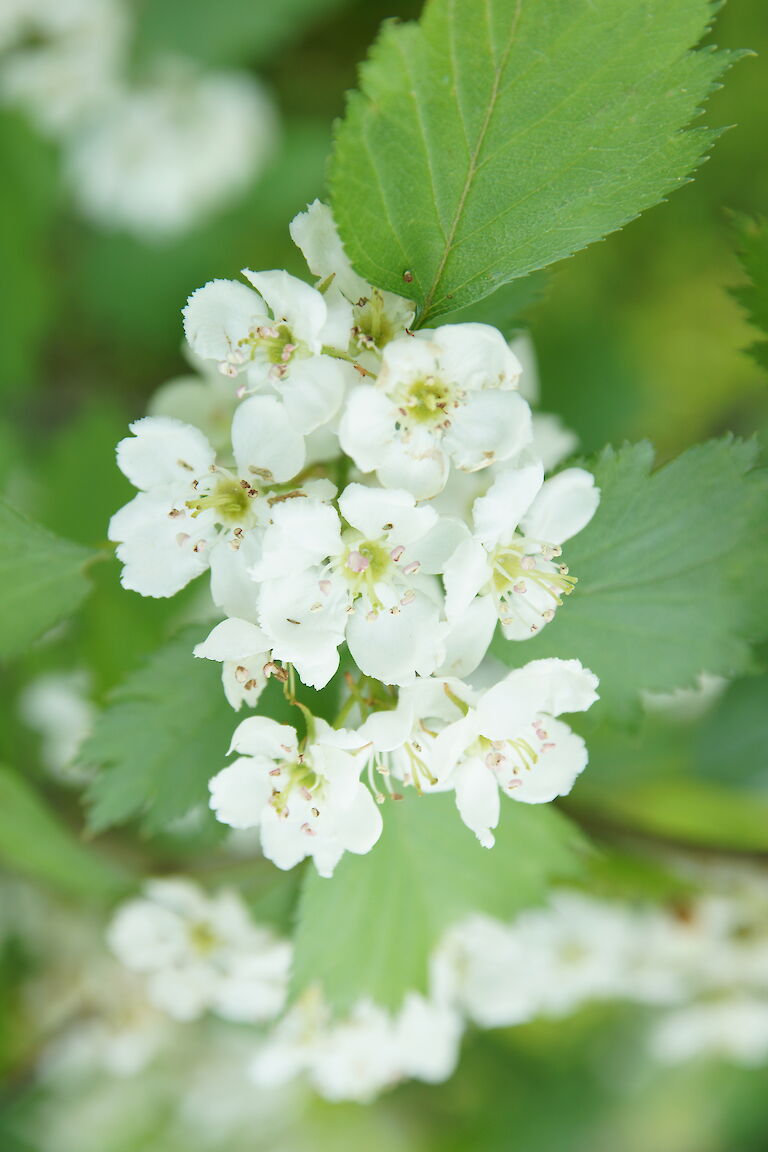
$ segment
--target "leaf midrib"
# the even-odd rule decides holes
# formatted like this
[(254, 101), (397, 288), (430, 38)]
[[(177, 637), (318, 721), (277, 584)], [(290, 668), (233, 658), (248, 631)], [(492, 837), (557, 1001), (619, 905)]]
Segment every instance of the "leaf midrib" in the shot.
[[(421, 315), (423, 319), (427, 318), (451, 251), (467, 197), (478, 170), (478, 162), (499, 97), (500, 82), (507, 65), (514, 41), (522, 9), (522, 0), (517, 0), (508, 42), (494, 73), (491, 95), (483, 122), (474, 148), (471, 154), (463, 187), (450, 225), (441, 257), (422, 306)], [(485, 0), (484, 8), (489, 32), (492, 26), (492, 16), (489, 6), (489, 0)]]

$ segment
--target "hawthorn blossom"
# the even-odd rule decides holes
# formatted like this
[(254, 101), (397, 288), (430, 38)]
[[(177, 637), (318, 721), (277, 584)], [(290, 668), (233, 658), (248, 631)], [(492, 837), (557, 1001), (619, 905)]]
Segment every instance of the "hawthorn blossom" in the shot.
[(323, 294), (282, 270), (255, 272), (245, 269), (243, 274), (253, 288), (234, 280), (212, 280), (191, 295), (184, 310), (185, 335), (193, 351), (204, 359), (216, 361), (222, 373), (230, 377), (244, 376), (243, 393), (265, 389), (278, 396), (284, 405), (292, 427), (305, 434), (328, 422), (340, 407), (347, 386), (356, 375), (352, 365), (325, 353), (324, 349), (346, 349), (352, 325), (351, 306), (329, 307)]
[(257, 626), (246, 620), (231, 617), (218, 624), (204, 641), (196, 645), (193, 651), (194, 656), (220, 662), (222, 666), (222, 681), (226, 698), (234, 710), (239, 710), (244, 702), (249, 707), (255, 707), (267, 681), (268, 675), (267, 669), (271, 659), (269, 639)]
[(130, 425), (133, 436), (120, 441), (117, 451), (118, 465), (140, 493), (110, 520), (109, 539), (118, 542), (117, 555), (123, 566), (122, 586), (152, 597), (170, 597), (210, 566), (214, 601), (231, 614), (248, 617), (253, 614), (255, 591), (245, 569), (258, 557), (261, 532), (274, 502), (299, 491), (288, 484), (302, 468), (305, 456), (304, 442), (276, 398), (255, 396), (239, 406), (232, 422), (233, 469), (217, 465), (215, 452), (200, 430), (169, 417), (147, 417)]
[(476, 701), (477, 694), (456, 677), (417, 677), (414, 683), (399, 690), (397, 703), (393, 709), (375, 709), (361, 726), (354, 730), (338, 730), (336, 738), (342, 746), (357, 749), (366, 766), (374, 791), (384, 798), (373, 781), (375, 771), (386, 780), (393, 779), (420, 792), (447, 789), (451, 784), (439, 781), (440, 763), (439, 733), (462, 718), (468, 705)]
[(393, 1014), (369, 1000), (359, 1001), (345, 1018), (334, 1021), (316, 989), (310, 989), (277, 1024), (251, 1064), (250, 1076), (260, 1088), (275, 1088), (304, 1074), (320, 1095), (331, 1101), (352, 1100), (364, 1104), (405, 1077), (411, 1077), (434, 1083), (447, 1079), (455, 1069), (462, 1030), (461, 1018), (453, 1008), (412, 992), (407, 995), (400, 1010)]
[(715, 999), (683, 1006), (661, 1018), (651, 1033), (649, 1046), (651, 1053), (661, 1064), (674, 1065), (694, 1059), (724, 1059), (746, 1067), (757, 1067), (768, 1062), (768, 1000), (748, 993), (738, 992)]
[(350, 393), (339, 428), (341, 446), (363, 472), (375, 472), (381, 485), (406, 489), (419, 499), (431, 498), (441, 491), (447, 481), (450, 462), (464, 471), (473, 472), (518, 455), (532, 440), (531, 410), (516, 390), (521, 367), (499, 331), (487, 325), (469, 323), (445, 326), (392, 340), (384, 348), (380, 371), (376, 383), (359, 385)]
[(412, 302), (369, 284), (354, 271), (337, 230), (330, 207), (316, 200), (295, 217), (290, 226), (291, 237), (304, 256), (310, 271), (316, 276), (327, 300), (338, 302), (338, 296), (352, 306), (351, 344), (357, 353), (371, 352), (380, 353), (390, 341), (405, 334), (414, 319), (415, 310)]
[(74, 135), (68, 149), (68, 176), (83, 213), (99, 224), (126, 230), (150, 241), (180, 235), (231, 198), (263, 169), (273, 151), (276, 135), (276, 116), (272, 101), (258, 82), (246, 73), (202, 73), (187, 62), (171, 60), (144, 86), (123, 90), (96, 107)]
[(477, 596), (488, 597), (494, 605), (506, 639), (525, 640), (552, 620), (563, 597), (571, 592), (576, 581), (561, 562), (562, 544), (580, 531), (592, 520), (601, 496), (591, 474), (580, 468), (570, 468), (545, 481), (541, 462), (531, 458), (524, 464), (501, 472), (486, 494), (475, 500), (473, 507), (473, 537), (462, 542), (444, 568), (447, 618), (460, 618)]
[(99, 104), (111, 100), (119, 87), (119, 77), (126, 54), (128, 24), (124, 5), (117, 0), (3, 0), (0, 13), (0, 103), (11, 102), (25, 108), (43, 130), (55, 137), (63, 136), (77, 129)]
[(259, 1021), (275, 1017), (284, 1005), (291, 954), (290, 946), (251, 920), (241, 900), (234, 892), (222, 891), (210, 897), (189, 880), (149, 880), (142, 896), (120, 906), (108, 930), (108, 941), (116, 957), (129, 969), (145, 976), (149, 1001), (179, 1020), (194, 1019), (209, 1009), (230, 1020)]
[(295, 502), (275, 510), (272, 524), (265, 534), (262, 557), (250, 571), (261, 584), (259, 624), (270, 638), (275, 658), (292, 662), (305, 682), (321, 688), (338, 668), (338, 646), (345, 638), (354, 661), (363, 672), (387, 683), (406, 684), (418, 675), (429, 675), (441, 660), (444, 625), (441, 621), (442, 595), (435, 577), (467, 531), (459, 521), (439, 517), (430, 506), (417, 506), (414, 497), (406, 491), (369, 488), (353, 482), (338, 499), (340, 517), (331, 507)]
[(300, 747), (295, 728), (258, 715), (244, 720), (235, 731), (230, 750), (239, 753), (240, 757), (210, 780), (211, 807), (220, 821), (234, 828), (259, 827), (263, 854), (281, 869), (289, 869), (310, 856), (321, 876), (330, 876), (345, 851), (366, 854), (378, 840), (382, 829), (382, 817), (371, 794), (360, 779), (360, 762), (354, 755), (338, 746), (332, 729), (321, 720), (313, 719), (313, 730), (305, 747)]
[(479, 696), (474, 706), (465, 705), (465, 715), (440, 733), (435, 741), (434, 758), (439, 767), (438, 779), (453, 786), (457, 807), (463, 820), (485, 847), (492, 847), (500, 812), (499, 792), (524, 803), (545, 803), (570, 791), (577, 776), (588, 763), (585, 742), (557, 717), (564, 712), (586, 711), (597, 699), (598, 678), (576, 660), (542, 659), (510, 672), (504, 679)]

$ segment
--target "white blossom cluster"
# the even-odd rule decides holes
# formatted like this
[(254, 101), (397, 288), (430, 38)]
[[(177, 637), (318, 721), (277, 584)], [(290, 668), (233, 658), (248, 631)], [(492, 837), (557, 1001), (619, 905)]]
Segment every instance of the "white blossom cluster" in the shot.
[(245, 1062), (251, 1081), (260, 1089), (273, 1090), (302, 1078), (326, 1099), (367, 1101), (406, 1078), (441, 1083), (455, 1071), (463, 1032), (468, 1024), (485, 1029), (518, 1025), (542, 1017), (565, 1017), (589, 1002), (629, 1001), (655, 1010), (648, 1033), (647, 1054), (663, 1063), (678, 1063), (700, 1056), (716, 1056), (749, 1066), (768, 1062), (768, 884), (761, 873), (740, 869), (698, 870), (686, 878), (706, 887), (671, 904), (601, 900), (574, 889), (554, 890), (547, 905), (523, 911), (509, 924), (476, 913), (449, 929), (431, 958), (428, 993), (409, 992), (395, 1013), (364, 999), (343, 1017), (334, 1016), (315, 987), (285, 1009), (290, 947), (250, 922), (245, 908), (233, 892), (207, 897), (187, 880), (152, 881), (143, 898), (119, 908), (108, 935), (113, 950), (129, 969), (143, 974), (150, 1004), (177, 1019), (192, 1019), (206, 1008), (230, 1020), (267, 1023), (268, 1031), (253, 1044)]
[[(191, 295), (183, 316), (191, 353), (207, 366), (209, 384), (180, 381), (155, 414), (135, 422), (117, 450), (118, 465), (139, 492), (109, 524), (126, 587), (146, 596), (169, 597), (207, 571), (212, 599), (223, 619), (195, 649), (195, 656), (221, 662), (224, 690), (232, 708), (255, 707), (270, 675), (279, 677), (297, 711), (298, 727), (251, 715), (235, 729), (231, 749), (238, 758), (210, 781), (211, 805), (219, 820), (237, 829), (259, 828), (263, 853), (284, 870), (311, 856), (321, 875), (329, 876), (344, 852), (369, 852), (383, 828), (378, 804), (404, 787), (453, 792), (460, 815), (484, 845), (492, 846), (501, 795), (537, 804), (567, 793), (588, 760), (584, 743), (560, 718), (561, 714), (587, 710), (596, 699), (597, 678), (576, 660), (541, 659), (509, 673), (483, 674), (481, 691), (467, 681), (485, 659), (496, 625), (509, 640), (527, 640), (545, 627), (576, 581), (562, 561), (562, 544), (589, 522), (600, 499), (590, 473), (571, 467), (545, 480), (530, 408), (519, 392), (520, 361), (497, 329), (474, 322), (412, 332), (413, 305), (363, 282), (348, 262), (328, 207), (315, 201), (290, 227), (317, 281), (315, 288), (283, 271), (243, 272), (248, 283), (215, 279)], [(297, 699), (295, 680), (322, 691), (340, 670), (344, 648), (347, 700), (333, 728)], [(190, 401), (194, 419), (219, 413), (214, 445), (197, 425), (167, 413)], [(231, 389), (231, 430), (225, 442), (221, 436), (221, 385), (209, 383), (212, 368)]]
[(134, 81), (129, 75), (134, 7), (125, 0), (4, 0), (0, 17), (0, 101), (24, 108), (43, 132), (61, 142), (70, 187), (81, 211), (99, 225), (127, 230), (149, 241), (180, 234), (238, 193), (263, 170), (272, 153), (277, 133), (277, 119), (271, 97), (249, 73), (204, 71), (193, 62), (176, 57), (155, 61), (143, 79)]

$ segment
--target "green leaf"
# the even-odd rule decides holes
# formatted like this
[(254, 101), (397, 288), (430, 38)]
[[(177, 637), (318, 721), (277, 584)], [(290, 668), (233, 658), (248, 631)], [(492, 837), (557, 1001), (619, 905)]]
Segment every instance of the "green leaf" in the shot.
[(387, 24), (361, 71), (361, 91), (350, 96), (345, 119), (338, 128), (331, 180), (334, 213), (353, 264), (370, 282), (404, 295), (404, 273), (411, 272), (407, 294), (419, 302), (421, 325), (487, 295), (506, 282), (565, 257), (627, 223), (681, 184), (700, 161), (716, 134), (703, 128), (683, 132), (729, 61), (728, 53), (689, 50), (705, 32), (714, 9), (709, 0), (430, 0), (420, 24)]
[(601, 708), (624, 714), (636, 707), (641, 690), (664, 691), (692, 685), (699, 671), (733, 675), (750, 667), (750, 645), (765, 634), (768, 624), (764, 608), (768, 587), (768, 543), (764, 532), (768, 511), (768, 474), (753, 468), (757, 446), (727, 438), (692, 448), (651, 475), (653, 451), (647, 443), (605, 450), (593, 468), (602, 494), (599, 508), (589, 527), (564, 546), (564, 559), (579, 582), (553, 621), (535, 638), (523, 644), (494, 640), (494, 653), (513, 666), (545, 656), (577, 657), (600, 677)]
[(522, 907), (542, 901), (550, 879), (575, 871), (581, 840), (574, 828), (553, 808), (505, 803), (494, 849), (484, 850), (461, 822), (451, 795), (418, 796), (410, 789), (403, 800), (386, 804), (382, 838), (367, 856), (345, 855), (331, 879), (320, 879), (313, 868), (307, 871), (299, 909), (293, 979), (294, 993), (319, 983), (330, 1004), (341, 1013), (363, 996), (394, 1009), (408, 990), (426, 988), (429, 956), (447, 925), (472, 912), (509, 917)]
[(85, 575), (85, 567), (95, 554), (87, 549), (56, 536), (0, 501), (0, 637), (0, 659), (20, 654), (33, 639), (75, 611), (88, 593), (89, 583)]
[(126, 885), (126, 878), (113, 864), (76, 839), (74, 835), (54, 814), (29, 784), (7, 768), (0, 766), (0, 858), (6, 866), (34, 879), (41, 881), (67, 895), (83, 898), (115, 897)]
[[(738, 255), (750, 283), (731, 289), (732, 294), (747, 312), (749, 321), (764, 337), (768, 337), (768, 221), (763, 218), (755, 219), (740, 215), (735, 221), (738, 238)], [(752, 344), (748, 350), (762, 367), (768, 370), (768, 339), (762, 339)]]
[(207, 813), (208, 781), (224, 764), (237, 719), (222, 693), (219, 664), (193, 657), (193, 647), (201, 638), (199, 626), (182, 630), (115, 690), (79, 755), (82, 763), (102, 769), (88, 789), (89, 826), (95, 833), (141, 815), (146, 833), (160, 833), (172, 821), (202, 805)]
[(698, 775), (735, 786), (768, 792), (768, 761), (765, 754), (768, 743), (768, 673), (757, 676), (743, 677), (733, 681), (704, 721), (698, 739), (695, 762)]

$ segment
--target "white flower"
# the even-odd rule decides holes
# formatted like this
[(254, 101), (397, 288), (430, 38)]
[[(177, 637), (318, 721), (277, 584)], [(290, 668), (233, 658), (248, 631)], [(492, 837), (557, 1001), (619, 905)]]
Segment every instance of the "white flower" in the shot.
[(407, 489), (420, 499), (435, 496), (446, 484), (451, 459), (458, 468), (472, 472), (513, 457), (529, 444), (532, 436), (530, 407), (515, 390), (520, 371), (519, 363), (499, 332), (490, 326), (472, 323), (445, 326), (393, 340), (384, 349), (380, 373), (375, 384), (357, 386), (350, 394), (340, 425), (340, 445), (363, 472), (375, 472), (382, 485)]
[(192, 294), (184, 310), (185, 335), (194, 352), (205, 359), (215, 360), (225, 375), (245, 374), (244, 392), (267, 388), (277, 394), (285, 405), (292, 427), (305, 434), (328, 422), (339, 409), (348, 383), (357, 376), (352, 365), (323, 353), (324, 347), (346, 348), (351, 322), (351, 308), (329, 310), (323, 294), (284, 271), (253, 272), (247, 269), (242, 272), (254, 288), (233, 280), (213, 280)]
[(434, 1083), (447, 1079), (455, 1069), (462, 1029), (460, 1016), (450, 1007), (410, 992), (394, 1016), (369, 1000), (359, 1001), (346, 1017), (335, 1022), (316, 989), (310, 989), (278, 1023), (252, 1063), (250, 1073), (256, 1084), (263, 1088), (272, 1088), (284, 1084), (301, 1075), (305, 1075), (319, 1094), (331, 1101), (351, 1100), (365, 1103), (403, 1078), (412, 1077)]
[(230, 1020), (255, 1021), (270, 1019), (280, 1012), (285, 998), (291, 954), (289, 944), (276, 940), (269, 931), (253, 922), (235, 892), (223, 891), (210, 897), (188, 880), (149, 880), (143, 896), (120, 906), (109, 928), (108, 941), (117, 958), (129, 969), (145, 975), (148, 995), (152, 1003), (177, 1019), (192, 1020), (208, 1009)]
[(270, 501), (280, 497), (280, 486), (295, 477), (304, 464), (304, 443), (277, 400), (269, 397), (253, 397), (238, 407), (231, 427), (235, 471), (215, 465), (215, 452), (199, 429), (166, 417), (147, 417), (130, 425), (133, 436), (120, 441), (117, 451), (118, 465), (140, 493), (110, 520), (109, 538), (120, 543), (116, 554), (123, 564), (122, 584), (148, 597), (172, 596), (210, 565), (212, 572), (212, 596), (230, 614), (248, 617), (254, 613), (255, 590), (246, 574), (247, 565), (257, 558), (261, 527), (269, 520)]
[(438, 573), (467, 531), (459, 522), (439, 517), (431, 507), (417, 506), (411, 493), (350, 484), (339, 497), (339, 510), (345, 527), (331, 508), (294, 503), (274, 511), (273, 524), (265, 535), (262, 560), (251, 569), (255, 578), (262, 581), (260, 624), (272, 642), (275, 657), (295, 664), (302, 679), (318, 688), (327, 682), (338, 667), (337, 647), (345, 637), (356, 665), (365, 673), (387, 683), (403, 684), (433, 671), (441, 659), (441, 617), (442, 595), (433, 574)]
[(475, 915), (453, 926), (441, 941), (431, 960), (431, 981), (441, 997), (456, 1005), (475, 1023), (485, 1028), (508, 1026), (521, 1023), (532, 1018), (538, 1010), (537, 986), (539, 957), (525, 953), (520, 940), (510, 926), (485, 916)]
[(715, 1057), (749, 1067), (756, 1067), (768, 1062), (768, 1001), (748, 994), (735, 994), (723, 999), (693, 1004), (670, 1012), (660, 1020), (651, 1034), (650, 1045), (652, 1054), (663, 1064), (677, 1064), (696, 1058)]
[(598, 679), (578, 661), (552, 659), (529, 662), (524, 668), (517, 669), (480, 696), (475, 706), (467, 706), (466, 714), (439, 734), (434, 751), (435, 763), (440, 765), (439, 780), (452, 784), (460, 816), (486, 848), (494, 845), (492, 830), (498, 824), (500, 807), (499, 792), (524, 803), (543, 803), (568, 793), (587, 762), (586, 744), (564, 722), (554, 719), (563, 712), (586, 711), (597, 698)]
[(413, 320), (415, 312), (413, 303), (394, 294), (372, 286), (355, 272), (345, 252), (330, 208), (316, 199), (306, 210), (295, 217), (290, 226), (291, 237), (302, 252), (309, 268), (323, 286), (329, 306), (339, 306), (338, 295), (352, 306), (352, 327), (349, 337), (357, 351), (380, 351), (394, 338), (405, 335)]
[(194, 647), (194, 656), (221, 662), (223, 687), (227, 700), (235, 710), (239, 710), (243, 703), (254, 708), (267, 682), (267, 675), (264, 670), (270, 659), (270, 646), (268, 638), (260, 629), (248, 621), (233, 617), (223, 621), (214, 628), (206, 639)]
[(397, 1047), (399, 1068), (402, 1075), (433, 1083), (438, 1083), (450, 1078), (458, 1063), (459, 1047), (463, 1029), (460, 1015), (450, 1006), (411, 992), (406, 997), (394, 1021), (395, 1041)]
[(274, 105), (262, 87), (248, 73), (200, 73), (186, 62), (174, 61), (166, 65), (159, 76), (144, 86), (123, 91), (97, 108), (71, 141), (68, 159), (69, 178), (83, 212), (98, 224), (124, 229), (151, 241), (181, 234), (242, 190), (264, 167), (271, 154), (277, 134)]
[(462, 717), (467, 706), (476, 701), (476, 693), (458, 679), (449, 677), (418, 677), (413, 685), (400, 689), (396, 706), (392, 710), (381, 709), (374, 711), (357, 730), (342, 730), (337, 737), (346, 747), (358, 749), (367, 766), (370, 780), (374, 770), (415, 788), (419, 791), (445, 790), (451, 787), (450, 782), (440, 782), (441, 751), (437, 741), (439, 734)]
[(124, 5), (114, 0), (3, 0), (0, 15), (0, 52), (4, 53), (0, 72), (0, 101), (9, 101), (26, 108), (43, 130), (57, 136), (77, 130), (84, 119), (116, 92), (126, 47), (127, 20)]
[(525, 640), (549, 622), (576, 581), (559, 561), (562, 543), (586, 527), (597, 509), (600, 494), (590, 473), (578, 468), (567, 469), (544, 482), (541, 461), (534, 460), (501, 473), (485, 495), (475, 500), (473, 508), (474, 536), (460, 545), (445, 567), (446, 609), (449, 619), (461, 617), (477, 595), (492, 598), (506, 639)]
[(263, 854), (281, 869), (289, 869), (311, 856), (320, 875), (329, 877), (345, 851), (367, 854), (381, 835), (382, 819), (372, 795), (360, 780), (360, 761), (337, 745), (333, 731), (321, 720), (314, 720), (315, 732), (307, 746), (300, 750), (296, 729), (256, 715), (245, 720), (235, 729), (231, 749), (241, 756), (210, 780), (211, 806), (219, 820), (235, 828), (259, 827)]

